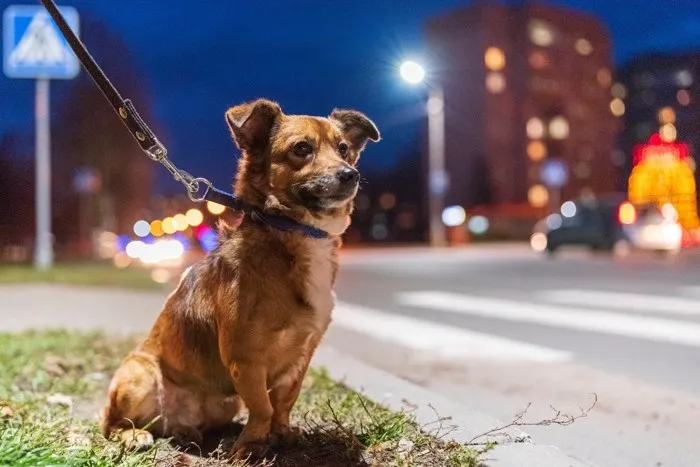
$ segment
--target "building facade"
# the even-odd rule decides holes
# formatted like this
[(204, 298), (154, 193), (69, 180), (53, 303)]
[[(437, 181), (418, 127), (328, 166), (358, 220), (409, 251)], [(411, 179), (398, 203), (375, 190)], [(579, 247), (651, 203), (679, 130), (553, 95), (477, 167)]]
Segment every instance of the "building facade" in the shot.
[[(619, 121), (611, 112), (612, 61), (608, 33), (597, 19), (562, 8), (527, 2), (516, 5), (503, 5), (492, 2), (479, 2), (431, 19), (426, 29), (430, 55), (431, 81), (443, 89), (445, 110), (445, 154), (450, 183), (445, 202), (449, 205), (476, 206), (521, 205), (537, 208), (558, 207), (559, 200), (613, 191), (616, 179), (612, 158)], [(555, 168), (565, 168), (565, 179), (561, 180), (562, 171)], [(555, 187), (558, 181), (564, 182), (560, 189)]]

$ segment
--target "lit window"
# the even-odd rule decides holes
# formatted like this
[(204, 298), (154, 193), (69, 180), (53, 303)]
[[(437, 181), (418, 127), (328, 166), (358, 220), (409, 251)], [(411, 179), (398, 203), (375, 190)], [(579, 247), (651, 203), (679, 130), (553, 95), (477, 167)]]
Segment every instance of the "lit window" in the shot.
[(526, 131), (529, 138), (534, 139), (542, 139), (545, 135), (545, 128), (542, 120), (536, 117), (531, 117), (527, 122), (526, 127)]
[(691, 100), (690, 97), (690, 93), (686, 90), (679, 90), (677, 93), (677, 100), (679, 104), (683, 106), (687, 106), (689, 105)]
[(396, 204), (396, 196), (392, 193), (383, 193), (379, 199), (379, 203), (382, 209), (386, 210), (390, 210), (394, 208)]
[(549, 123), (549, 133), (553, 139), (561, 140), (566, 139), (569, 135), (569, 122), (565, 117), (561, 116), (555, 116)]
[(606, 87), (610, 86), (611, 82), (612, 82), (612, 78), (610, 70), (607, 68), (600, 68), (596, 74), (597, 80), (601, 86)]
[(531, 41), (536, 45), (543, 47), (547, 47), (553, 44), (554, 40), (554, 33), (550, 25), (543, 21), (537, 20), (532, 20), (529, 25), (529, 36)]
[(617, 117), (622, 117), (625, 113), (625, 106), (624, 102), (620, 99), (616, 98), (611, 101), (610, 105), (610, 109), (612, 114)]
[(593, 48), (591, 42), (583, 38), (578, 38), (575, 43), (575, 49), (580, 55), (587, 56), (593, 52)]
[(489, 72), (486, 77), (486, 87), (488, 91), (494, 94), (500, 93), (504, 91), (506, 87), (506, 82), (505, 78), (503, 74), (498, 72)]
[(664, 124), (671, 123), (671, 124), (675, 123), (676, 119), (676, 113), (672, 107), (664, 107), (658, 111), (658, 119), (659, 123)]
[(494, 71), (499, 71), (503, 69), (506, 65), (506, 61), (505, 56), (502, 50), (496, 47), (489, 47), (486, 51), (484, 57), (485, 64), (488, 69)]
[(528, 200), (530, 204), (534, 207), (540, 208), (546, 206), (549, 200), (548, 190), (545, 186), (541, 185), (534, 185), (529, 188), (528, 193)]
[(627, 95), (627, 88), (621, 83), (616, 83), (612, 85), (611, 89), (611, 93), (613, 97), (620, 99), (625, 99)]
[(549, 65), (549, 61), (547, 55), (540, 51), (536, 51), (531, 53), (528, 57), (528, 61), (530, 65), (533, 69), (542, 69)]
[(667, 143), (670, 143), (675, 141), (677, 137), (677, 131), (675, 126), (671, 123), (667, 123), (662, 126), (659, 131), (659, 134), (662, 140)]
[(691, 72), (687, 70), (679, 70), (675, 75), (675, 79), (676, 83), (679, 87), (683, 87), (685, 88), (690, 87), (693, 83), (693, 77)]
[(527, 154), (530, 159), (535, 162), (539, 161), (543, 159), (547, 156), (547, 149), (545, 145), (540, 141), (536, 140), (537, 141), (532, 141), (528, 144), (527, 149)]

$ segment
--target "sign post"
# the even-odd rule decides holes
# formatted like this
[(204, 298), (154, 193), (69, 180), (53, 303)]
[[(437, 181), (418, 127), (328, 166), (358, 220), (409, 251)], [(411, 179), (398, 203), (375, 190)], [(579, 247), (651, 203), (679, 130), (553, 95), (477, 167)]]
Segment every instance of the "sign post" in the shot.
[[(50, 79), (71, 79), (78, 75), (80, 64), (49, 14), (43, 7), (27, 5), (8, 6), (3, 15), (3, 67), (5, 75), (9, 78), (36, 79), (35, 110), (35, 156), (36, 160), (35, 201), (36, 227), (34, 261), (35, 268), (42, 270), (51, 268), (53, 263), (53, 251), (51, 227), (51, 165), (50, 142)], [(61, 7), (60, 9), (71, 28), (77, 32), (79, 27), (78, 11), (70, 7)]]

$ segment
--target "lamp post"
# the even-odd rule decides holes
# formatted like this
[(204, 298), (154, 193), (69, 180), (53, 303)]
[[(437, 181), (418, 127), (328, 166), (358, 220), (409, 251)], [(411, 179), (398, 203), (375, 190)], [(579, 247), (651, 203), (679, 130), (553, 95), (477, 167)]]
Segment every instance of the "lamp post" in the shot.
[[(443, 91), (440, 86), (429, 86), (429, 95), (427, 103), (428, 123), (428, 135), (429, 155), (428, 160), (429, 214), (429, 229), (430, 245), (435, 248), (447, 245), (445, 226), (441, 218), (445, 203), (444, 199), (448, 181), (445, 169), (445, 131), (444, 98)], [(399, 69), (402, 78), (409, 83), (414, 84), (424, 82), (426, 73), (424, 68), (418, 63), (411, 61), (405, 61)]]

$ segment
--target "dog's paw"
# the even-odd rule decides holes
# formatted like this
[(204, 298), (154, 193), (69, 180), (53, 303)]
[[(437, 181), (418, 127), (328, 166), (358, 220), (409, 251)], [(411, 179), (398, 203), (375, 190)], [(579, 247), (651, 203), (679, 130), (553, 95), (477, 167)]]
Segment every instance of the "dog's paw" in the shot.
[(229, 457), (234, 460), (243, 460), (254, 461), (262, 459), (267, 450), (267, 443), (264, 441), (254, 441), (242, 442), (236, 441), (229, 454)]
[(272, 429), (270, 440), (270, 442), (273, 446), (288, 445), (295, 445), (304, 431), (300, 427), (291, 427), (287, 425), (275, 425)]
[(130, 429), (121, 432), (119, 435), (119, 440), (127, 449), (140, 451), (145, 450), (153, 446), (154, 440), (152, 434), (147, 431), (139, 429)]

